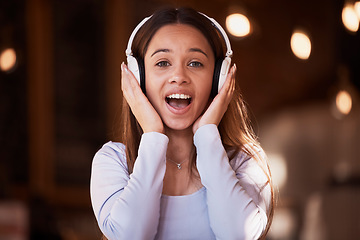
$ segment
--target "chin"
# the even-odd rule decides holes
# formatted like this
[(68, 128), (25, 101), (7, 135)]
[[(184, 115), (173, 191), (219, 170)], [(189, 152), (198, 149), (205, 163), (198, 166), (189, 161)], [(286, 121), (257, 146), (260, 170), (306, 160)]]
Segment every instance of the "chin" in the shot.
[(168, 123), (164, 123), (166, 127), (167, 128), (171, 130), (180, 131), (186, 131), (190, 130), (192, 133), (192, 130), (193, 122), (189, 123), (185, 123), (184, 121), (173, 121), (175, 122)]

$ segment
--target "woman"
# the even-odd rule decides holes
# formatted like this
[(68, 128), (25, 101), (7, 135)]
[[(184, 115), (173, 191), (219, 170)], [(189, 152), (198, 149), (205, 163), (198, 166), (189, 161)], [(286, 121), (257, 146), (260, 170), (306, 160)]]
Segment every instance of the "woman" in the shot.
[(215, 96), (211, 95), (214, 73), (225, 57), (224, 41), (219, 30), (211, 19), (191, 9), (182, 8), (158, 11), (150, 18), (144, 20), (133, 39), (129, 43), (131, 50), (126, 53), (133, 56), (139, 64), (140, 77), (125, 64), (121, 65), (121, 84), (124, 98), (123, 105), (122, 137), (120, 142), (110, 142), (104, 145), (95, 156), (93, 161), (91, 181), (91, 196), (94, 212), (101, 230), (108, 239), (257, 239), (265, 236), (271, 223), (273, 195), (270, 172), (262, 150), (256, 141), (249, 126), (244, 104), (235, 82), (236, 65), (230, 68), (222, 88)]

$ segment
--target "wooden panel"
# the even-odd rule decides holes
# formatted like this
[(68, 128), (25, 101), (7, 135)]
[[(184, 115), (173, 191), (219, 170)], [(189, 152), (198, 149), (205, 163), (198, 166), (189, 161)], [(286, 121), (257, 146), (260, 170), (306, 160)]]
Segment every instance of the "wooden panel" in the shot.
[(31, 0), (27, 2), (26, 8), (27, 36), (28, 43), (27, 47), (28, 51), (28, 96), (29, 118), (29, 155), (30, 163), (29, 167), (30, 171), (30, 187), (32, 191), (42, 195), (48, 195), (54, 185), (52, 177), (53, 173), (54, 147), (54, 119), (53, 96), (53, 57), (52, 52), (53, 48), (52, 41), (51, 14), (51, 7), (49, 1), (43, 0)]

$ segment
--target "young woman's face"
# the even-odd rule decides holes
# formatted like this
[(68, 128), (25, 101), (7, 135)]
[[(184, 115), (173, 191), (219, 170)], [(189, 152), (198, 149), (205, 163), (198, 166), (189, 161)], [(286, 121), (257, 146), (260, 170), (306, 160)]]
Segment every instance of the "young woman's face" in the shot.
[(212, 50), (207, 40), (200, 31), (195, 28), (188, 25), (180, 24), (166, 25), (158, 30), (150, 42), (144, 58), (146, 86), (147, 97), (158, 113), (167, 127), (177, 130), (182, 130), (191, 127), (194, 122), (203, 112), (208, 103), (211, 89), (214, 69), (215, 58)]

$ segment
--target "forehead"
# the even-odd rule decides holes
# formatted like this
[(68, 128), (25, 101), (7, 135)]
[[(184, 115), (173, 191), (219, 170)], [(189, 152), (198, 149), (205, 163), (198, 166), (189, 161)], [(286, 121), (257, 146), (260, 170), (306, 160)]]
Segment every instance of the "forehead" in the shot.
[(212, 52), (210, 45), (208, 41), (204, 35), (196, 28), (192, 26), (184, 24), (169, 24), (171, 25), (166, 25), (160, 28), (154, 35), (149, 44), (148, 49), (154, 48), (165, 47), (197, 47), (205, 49)]
[(176, 32), (183, 33), (189, 33), (198, 34), (205, 38), (205, 37), (198, 29), (193, 26), (186, 24), (179, 23), (176, 23), (172, 24), (168, 24), (161, 27), (158, 30), (155, 34), (154, 36), (156, 35), (160, 35), (168, 33), (178, 33)]

